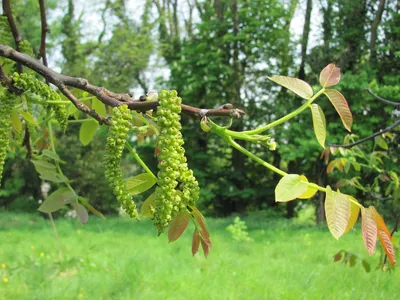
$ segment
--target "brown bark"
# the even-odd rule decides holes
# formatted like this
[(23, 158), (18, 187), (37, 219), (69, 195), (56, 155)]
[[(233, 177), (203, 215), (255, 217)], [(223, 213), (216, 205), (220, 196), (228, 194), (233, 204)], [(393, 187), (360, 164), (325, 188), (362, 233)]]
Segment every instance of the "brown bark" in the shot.
[(378, 9), (376, 13), (376, 15), (373, 21), (371, 26), (370, 47), (370, 63), (373, 68), (375, 68), (377, 63), (377, 54), (376, 47), (377, 33), (379, 25), (381, 21), (383, 12), (385, 8), (385, 0), (380, 0), (379, 3)]
[(300, 65), (298, 77), (301, 79), (305, 79), (305, 69), (304, 71), (307, 51), (310, 29), (311, 16), (312, 8), (312, 0), (307, 0), (306, 12), (304, 25), (303, 30), (302, 42), (301, 47), (301, 63)]

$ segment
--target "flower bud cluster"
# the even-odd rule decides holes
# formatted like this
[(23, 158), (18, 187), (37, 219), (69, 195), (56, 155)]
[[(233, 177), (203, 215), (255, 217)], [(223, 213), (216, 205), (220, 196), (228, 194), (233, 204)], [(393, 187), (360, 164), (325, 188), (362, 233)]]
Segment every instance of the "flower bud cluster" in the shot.
[[(51, 87), (37, 79), (33, 76), (25, 73), (20, 74), (15, 72), (13, 75), (13, 82), (14, 86), (25, 91), (26, 92), (30, 92), (35, 94), (41, 98), (45, 101), (60, 101), (61, 99), (58, 93), (51, 88)], [(68, 123), (68, 113), (65, 105), (52, 105), (55, 115), (56, 119), (60, 125), (61, 129), (64, 131), (66, 130)]]
[(1, 184), (2, 174), (10, 139), (9, 134), (10, 134), (11, 126), (9, 119), (10, 118), (12, 109), (15, 103), (16, 95), (12, 94), (7, 91), (3, 92), (5, 93), (0, 93), (0, 186)]
[(104, 162), (105, 172), (105, 176), (108, 181), (110, 186), (112, 189), (114, 194), (124, 210), (132, 217), (138, 217), (138, 214), (136, 206), (132, 199), (132, 197), (129, 193), (126, 183), (124, 179), (120, 163), (128, 133), (131, 128), (132, 116), (130, 111), (126, 105), (121, 105), (121, 106), (113, 108), (113, 117), (109, 129), (106, 148), (106, 153)]
[(27, 40), (22, 40), (19, 44), (19, 48), (20, 52), (24, 53), (32, 57), (34, 57), (35, 56), (33, 50), (33, 49), (29, 41)]
[(158, 158), (159, 160), (158, 168), (159, 168), (156, 192), (156, 210), (153, 221), (159, 232), (163, 231), (180, 211), (186, 209), (188, 205), (193, 206), (199, 197), (199, 188), (198, 183), (194, 176), (192, 171), (188, 167), (183, 146), (184, 143), (181, 132), (180, 116), (181, 108), (181, 98), (177, 97), (177, 91), (164, 91), (159, 95), (159, 106), (156, 113), (156, 121), (160, 130), (158, 138), (158, 147), (160, 151)]

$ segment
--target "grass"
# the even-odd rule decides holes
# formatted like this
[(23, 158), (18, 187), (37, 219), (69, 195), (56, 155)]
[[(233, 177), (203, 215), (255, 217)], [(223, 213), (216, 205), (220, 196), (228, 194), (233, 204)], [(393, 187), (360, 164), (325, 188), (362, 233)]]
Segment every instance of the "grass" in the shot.
[(105, 221), (92, 217), (84, 227), (75, 220), (60, 219), (56, 221), (62, 247), (62, 262), (59, 258), (57, 243), (49, 221), (35, 215), (19, 215), (2, 212), (0, 218), (0, 299), (201, 299), (400, 299), (398, 285), (400, 274), (398, 269), (391, 273), (373, 270), (367, 274), (359, 262), (352, 268), (341, 263), (332, 263), (332, 255), (342, 249), (351, 251), (374, 266), (378, 261), (380, 251), (369, 257), (364, 249), (359, 228), (347, 234), (338, 241), (331, 237), (327, 229), (295, 224), (289, 221), (272, 219), (259, 214), (243, 219), (247, 222), (252, 242), (235, 242), (226, 228), (234, 219), (209, 219), (208, 225), (212, 235), (213, 248), (208, 259), (201, 255), (191, 256), (191, 228), (176, 242), (168, 245), (166, 234), (157, 238), (150, 221), (146, 220), (139, 223), (133, 220), (122, 218), (110, 218)]

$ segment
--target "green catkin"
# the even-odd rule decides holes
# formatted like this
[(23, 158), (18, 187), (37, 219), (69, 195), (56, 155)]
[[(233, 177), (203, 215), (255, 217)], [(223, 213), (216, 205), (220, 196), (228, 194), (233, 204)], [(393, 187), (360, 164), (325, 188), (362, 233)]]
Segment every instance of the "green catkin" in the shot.
[(29, 41), (27, 40), (22, 40), (19, 44), (19, 48), (20, 52), (24, 53), (32, 57), (34, 57), (34, 54), (33, 49)]
[(186, 162), (185, 151), (183, 147), (184, 142), (182, 137), (180, 120), (181, 106), (181, 98), (177, 97), (177, 91), (162, 91), (159, 97), (160, 106), (157, 108), (156, 117), (157, 124), (160, 128), (160, 132), (158, 138), (158, 147), (160, 151), (158, 168), (159, 168), (156, 192), (156, 208), (153, 222), (160, 234), (166, 228), (174, 217), (181, 211), (187, 209), (187, 206), (194, 206), (199, 197), (199, 188), (198, 183)]
[(0, 186), (1, 184), (2, 174), (10, 139), (9, 135), (11, 130), (11, 124), (9, 120), (11, 113), (13, 107), (15, 103), (16, 96), (12, 94), (7, 91), (0, 93)]
[(10, 45), (13, 39), (11, 31), (7, 17), (3, 15), (0, 15), (0, 44)]
[[(49, 86), (43, 82), (39, 80), (33, 76), (25, 73), (19, 74), (14, 72), (13, 77), (13, 82), (14, 86), (23, 90), (26, 92), (30, 92), (36, 94), (45, 101), (60, 101), (61, 99), (58, 93)], [(64, 133), (66, 129), (68, 124), (68, 112), (65, 105), (51, 105), (54, 111), (55, 117)]]
[(108, 181), (111, 188), (118, 201), (129, 216), (138, 218), (138, 214), (136, 206), (132, 199), (132, 197), (129, 193), (126, 183), (123, 177), (122, 170), (120, 165), (123, 152), (128, 133), (131, 128), (132, 116), (130, 111), (126, 105), (121, 105), (121, 106), (113, 108), (113, 117), (110, 126), (107, 140), (105, 160), (104, 159), (105, 172), (105, 176)]

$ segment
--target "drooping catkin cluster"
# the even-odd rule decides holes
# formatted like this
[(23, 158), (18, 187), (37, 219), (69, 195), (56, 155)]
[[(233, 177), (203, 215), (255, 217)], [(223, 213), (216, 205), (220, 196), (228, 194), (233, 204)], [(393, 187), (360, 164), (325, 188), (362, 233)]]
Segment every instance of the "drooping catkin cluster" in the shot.
[[(58, 93), (49, 86), (43, 82), (39, 80), (33, 76), (25, 73), (20, 74), (15, 72), (12, 77), (14, 86), (23, 90), (26, 92), (30, 92), (35, 94), (41, 98), (45, 101), (60, 101), (61, 99)], [(65, 105), (52, 105), (50, 104), (54, 111), (56, 120), (57, 120), (62, 130), (65, 131), (67, 127), (68, 123), (68, 113)]]
[(11, 124), (9, 120), (11, 113), (13, 107), (15, 103), (16, 96), (12, 94), (7, 91), (0, 93), (0, 186), (1, 184), (2, 174), (10, 139), (9, 135), (11, 130)]
[(158, 147), (160, 151), (158, 168), (159, 168), (156, 192), (156, 208), (153, 221), (155, 226), (158, 228), (159, 233), (163, 232), (177, 213), (187, 208), (188, 205), (194, 206), (199, 197), (199, 188), (198, 183), (194, 176), (192, 171), (188, 167), (183, 146), (184, 142), (182, 138), (180, 121), (181, 103), (181, 98), (177, 97), (177, 91), (162, 91), (159, 97), (160, 106), (157, 108), (156, 117), (157, 124), (160, 128), (160, 132), (158, 138)]
[(10, 45), (11, 41), (13, 40), (12, 35), (7, 17), (3, 15), (0, 15), (0, 43), (3, 44)]
[(130, 111), (126, 105), (121, 105), (121, 106), (113, 108), (113, 117), (109, 129), (106, 148), (106, 153), (104, 162), (105, 172), (105, 176), (108, 181), (111, 188), (118, 201), (129, 216), (138, 218), (138, 214), (136, 206), (132, 199), (132, 197), (129, 193), (126, 183), (123, 177), (122, 170), (120, 165), (121, 159), (128, 133), (131, 128), (132, 116)]
[(19, 44), (19, 48), (20, 52), (24, 53), (32, 57), (34, 57), (35, 56), (33, 50), (33, 49), (29, 41), (27, 40), (22, 40)]

